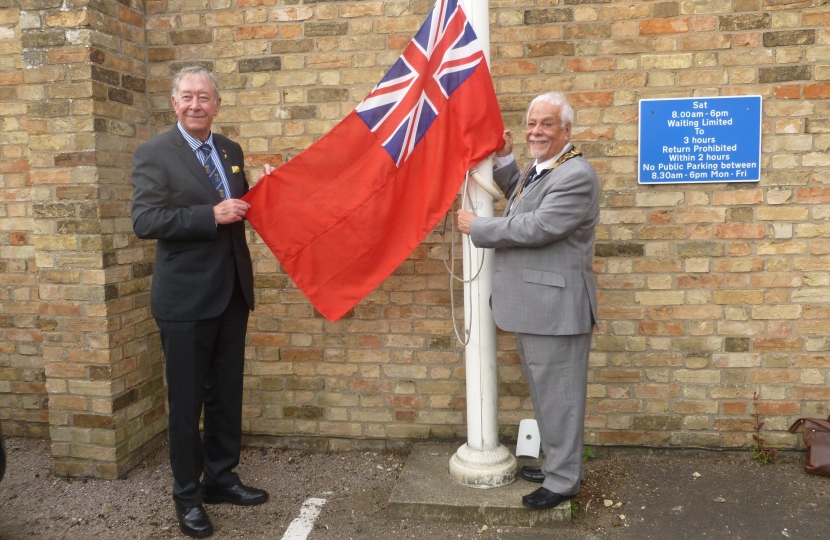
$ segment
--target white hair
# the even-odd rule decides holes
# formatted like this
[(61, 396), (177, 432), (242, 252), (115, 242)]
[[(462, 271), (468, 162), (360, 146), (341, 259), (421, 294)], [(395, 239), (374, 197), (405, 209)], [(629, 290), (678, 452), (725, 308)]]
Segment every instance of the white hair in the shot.
[(215, 95), (214, 99), (217, 101), (220, 97), (220, 93), (218, 81), (213, 73), (211, 73), (208, 69), (201, 65), (193, 65), (183, 68), (175, 74), (172, 85), (172, 95), (175, 99), (177, 97), (178, 89), (181, 82), (185, 77), (194, 76), (200, 76), (209, 79), (213, 87)]
[(561, 125), (563, 128), (572, 123), (573, 119), (573, 110), (564, 95), (559, 92), (550, 92), (548, 93), (542, 94), (533, 99), (528, 108), (527, 115), (529, 117), (530, 112), (537, 103), (544, 102), (556, 107), (559, 108), (559, 114)]

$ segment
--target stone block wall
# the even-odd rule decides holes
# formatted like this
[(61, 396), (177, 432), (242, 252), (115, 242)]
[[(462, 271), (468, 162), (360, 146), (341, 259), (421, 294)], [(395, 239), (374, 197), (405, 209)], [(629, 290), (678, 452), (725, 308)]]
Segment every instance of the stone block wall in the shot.
[[(753, 412), (761, 414), (768, 443), (789, 448), (798, 441), (784, 430), (798, 416), (827, 416), (830, 407), (830, 17), (826, 0), (706, 0), (674, 1), (493, 0), (490, 4), (492, 74), (505, 122), (521, 138), (524, 109), (535, 94), (554, 89), (566, 93), (575, 109), (574, 140), (598, 171), (603, 190), (595, 256), (601, 310), (591, 358), (586, 439), (589, 444), (737, 448), (751, 445)], [(44, 433), (47, 384), (51, 432), (63, 471), (80, 474), (114, 474), (133, 463), (164, 428), (160, 348), (148, 307), (154, 248), (130, 235), (128, 212), (130, 154), (135, 145), (173, 125), (169, 96), (172, 74), (183, 65), (202, 62), (219, 76), (224, 101), (215, 129), (241, 143), (252, 183), (263, 163), (279, 164), (295, 156), (349, 113), (391, 66), (433, 5), (428, 1), (204, 0), (148, 0), (145, 8), (135, 2), (94, 2), (62, 10), (59, 0), (0, 0), (0, 180), (0, 263), (6, 265), (0, 299), (0, 416), (17, 432)], [(452, 328), (449, 281), (443, 261), (453, 236), (439, 226), (399, 269), (343, 320), (331, 324), (315, 312), (252, 230), (248, 233), (255, 265), (258, 307), (250, 320), (243, 427), (248, 436), (291, 439), (320, 447), (347, 448), (387, 441), (465, 437), (464, 362)], [(637, 184), (638, 101), (644, 98), (749, 95), (763, 96), (762, 180), (758, 183), (641, 186)], [(499, 333), (499, 421), (504, 437), (514, 437), (518, 421), (533, 414), (512, 336)], [(521, 143), (516, 156), (523, 165), (529, 156)], [(455, 288), (455, 305), (463, 304), (462, 292)]]

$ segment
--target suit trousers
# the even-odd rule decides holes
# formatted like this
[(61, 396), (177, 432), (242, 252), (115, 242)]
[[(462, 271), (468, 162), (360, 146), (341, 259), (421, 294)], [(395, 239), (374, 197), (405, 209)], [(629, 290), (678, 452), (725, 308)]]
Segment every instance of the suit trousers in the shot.
[(561, 495), (572, 495), (579, 492), (583, 476), (582, 456), (586, 402), (588, 362), (592, 333), (557, 336), (516, 333), (516, 342), (528, 384), (540, 434), (542, 449), (546, 457), (542, 467), (545, 477), (542, 486)]
[[(199, 321), (179, 321), (157, 320), (166, 361), (166, 374), (168, 387), (170, 460), (174, 478), (173, 499), (183, 507), (190, 507), (201, 504), (201, 487), (200, 478), (204, 472), (204, 484), (215, 487), (229, 487), (237, 485), (241, 481), (233, 469), (238, 465), (241, 451), (241, 423), (245, 340), (248, 317), (250, 312), (238, 279), (235, 278), (234, 289), (228, 305), (220, 316)], [(203, 435), (200, 439), (199, 422), (204, 405)]]

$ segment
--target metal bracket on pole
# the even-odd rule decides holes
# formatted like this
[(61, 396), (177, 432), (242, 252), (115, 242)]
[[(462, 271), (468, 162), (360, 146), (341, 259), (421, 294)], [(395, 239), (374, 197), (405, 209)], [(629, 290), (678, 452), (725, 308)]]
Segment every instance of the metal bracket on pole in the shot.
[(470, 170), (470, 175), (478, 185), (488, 193), (492, 198), (494, 202), (498, 202), (501, 198), (501, 194), (499, 192), (492, 184), (485, 181), (478, 172), (477, 169), (474, 168)]

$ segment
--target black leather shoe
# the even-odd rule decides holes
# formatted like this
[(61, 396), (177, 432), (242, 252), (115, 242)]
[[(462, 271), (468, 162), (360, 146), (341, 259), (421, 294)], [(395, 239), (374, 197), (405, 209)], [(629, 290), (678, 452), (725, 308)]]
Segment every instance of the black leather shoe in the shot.
[(543, 482), (545, 476), (540, 467), (526, 466), (522, 466), (519, 473), (520, 477), (530, 482), (539, 483)]
[(577, 494), (569, 495), (561, 495), (553, 492), (541, 486), (539, 489), (529, 494), (522, 497), (522, 501), (525, 506), (535, 509), (548, 509), (553, 508), (566, 501), (575, 498)]
[(237, 505), (246, 506), (258, 505), (267, 502), (269, 495), (265, 490), (246, 486), (240, 482), (238, 485), (226, 488), (219, 488), (202, 485), (202, 502), (209, 504), (229, 503)]
[(184, 508), (176, 503), (176, 513), (180, 528), (183, 533), (188, 536), (198, 538), (206, 537), (213, 534), (214, 529), (202, 505), (198, 505), (190, 508)]

